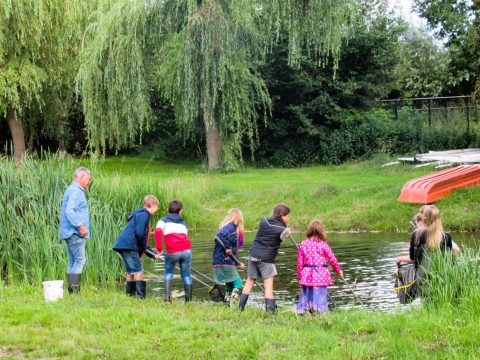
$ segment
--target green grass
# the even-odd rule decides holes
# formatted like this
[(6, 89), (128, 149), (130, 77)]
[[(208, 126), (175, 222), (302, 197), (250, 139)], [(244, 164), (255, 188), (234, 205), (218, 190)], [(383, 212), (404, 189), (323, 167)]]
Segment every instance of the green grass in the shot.
[(0, 288), (0, 351), (13, 357), (40, 358), (65, 358), (80, 359), (101, 358), (124, 359), (132, 358), (151, 359), (167, 358), (212, 359), (293, 359), (315, 358), (338, 359), (474, 359), (480, 356), (477, 335), (480, 330), (480, 312), (471, 310), (469, 306), (454, 308), (446, 307), (433, 311), (421, 309), (390, 313), (355, 310), (338, 311), (313, 317), (298, 317), (289, 310), (281, 310), (273, 317), (262, 311), (249, 307), (243, 313), (207, 303), (192, 303), (185, 305), (179, 301), (165, 306), (161, 301), (150, 298), (144, 301), (128, 298), (119, 292), (89, 289), (78, 296), (68, 296), (57, 303), (45, 303), (40, 289), (27, 287)]
[[(84, 281), (89, 284), (107, 286), (121, 279), (121, 262), (111, 248), (125, 223), (129, 213), (140, 206), (145, 194), (154, 194), (160, 199), (161, 205), (151, 224), (166, 214), (167, 203), (175, 197), (184, 202), (184, 214), (190, 229), (214, 230), (231, 207), (239, 207), (244, 213), (246, 228), (254, 231), (262, 217), (270, 214), (275, 204), (284, 201), (291, 209), (290, 224), (295, 230), (303, 233), (308, 223), (315, 217), (323, 220), (328, 231), (354, 230), (367, 231), (409, 231), (408, 222), (420, 206), (396, 202), (405, 181), (429, 172), (434, 169), (414, 169), (410, 166), (380, 167), (390, 159), (379, 157), (368, 161), (332, 166), (307, 167), (294, 169), (261, 169), (247, 168), (235, 173), (203, 172), (202, 166), (169, 164), (138, 157), (116, 157), (103, 160), (87, 159), (59, 158), (51, 154), (44, 154), (42, 159), (27, 158), (20, 167), (5, 158), (0, 158), (0, 213), (5, 215), (0, 217), (0, 276), (8, 278), (8, 282), (38, 284), (45, 279), (63, 279), (66, 266), (66, 251), (58, 236), (59, 215), (62, 193), (71, 181), (73, 170), (80, 165), (87, 166), (93, 171), (93, 182), (87, 191), (91, 217), (92, 240), (87, 242), (88, 263), (84, 271)], [(459, 190), (437, 203), (442, 212), (443, 222), (447, 230), (480, 230), (478, 215), (480, 200), (480, 187)]]
[[(113, 185), (123, 189), (140, 182), (154, 181), (151, 191), (163, 201), (157, 217), (164, 215), (168, 201), (176, 197), (184, 201), (186, 218), (190, 227), (198, 229), (214, 229), (230, 207), (239, 207), (244, 213), (247, 228), (252, 230), (256, 228), (261, 217), (270, 214), (276, 202), (285, 202), (292, 210), (291, 225), (302, 232), (312, 218), (321, 218), (329, 230), (409, 231), (408, 222), (420, 205), (400, 203), (396, 200), (404, 183), (411, 179), (436, 170), (432, 168), (415, 169), (409, 166), (380, 167), (389, 159), (381, 157), (373, 160), (336, 166), (322, 166), (291, 169), (261, 169), (247, 168), (235, 173), (204, 173), (201, 166), (167, 164), (143, 158), (116, 157), (106, 159), (98, 164), (99, 183), (109, 183), (113, 177)], [(451, 231), (480, 230), (479, 215), (480, 187), (461, 189), (436, 204), (441, 208), (444, 226)]]

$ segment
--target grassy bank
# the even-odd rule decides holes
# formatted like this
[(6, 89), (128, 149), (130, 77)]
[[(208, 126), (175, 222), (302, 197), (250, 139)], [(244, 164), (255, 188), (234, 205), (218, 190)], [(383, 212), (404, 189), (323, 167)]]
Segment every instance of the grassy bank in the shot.
[[(111, 285), (120, 278), (120, 262), (111, 247), (125, 223), (128, 214), (140, 206), (144, 194), (154, 194), (161, 200), (161, 206), (152, 223), (165, 214), (168, 201), (177, 197), (184, 202), (184, 214), (190, 228), (214, 230), (230, 207), (239, 207), (244, 213), (247, 228), (254, 231), (261, 217), (270, 214), (276, 202), (286, 202), (292, 210), (290, 226), (302, 233), (311, 219), (318, 218), (324, 220), (328, 230), (363, 230), (407, 231), (409, 221), (419, 205), (400, 203), (396, 201), (404, 183), (408, 180), (434, 170), (426, 168), (414, 170), (411, 166), (381, 167), (388, 159), (384, 158), (351, 164), (291, 169), (247, 169), (234, 173), (203, 172), (200, 165), (185, 165), (167, 164), (143, 158), (114, 157), (103, 160), (60, 158), (47, 154), (41, 159), (26, 159), (20, 167), (5, 159), (0, 159), (0, 212), (6, 216), (0, 216), (0, 271), (2, 278), (8, 278), (9, 283), (40, 283), (43, 279), (62, 278), (66, 267), (66, 254), (64, 246), (58, 239), (58, 225), (62, 193), (71, 181), (73, 170), (80, 165), (89, 167), (93, 173), (93, 182), (87, 193), (91, 215), (91, 232), (94, 240), (87, 242), (88, 263), (84, 272), (84, 281), (93, 284)], [(443, 221), (447, 230), (480, 230), (478, 207), (480, 200), (480, 187), (459, 190), (437, 203), (443, 213)]]
[[(289, 169), (247, 169), (231, 174), (202, 172), (200, 166), (167, 164), (143, 158), (117, 157), (106, 159), (98, 164), (97, 185), (104, 192), (110, 192), (112, 187), (118, 189), (120, 200), (125, 189), (134, 188), (140, 183), (149, 183), (150, 190), (161, 199), (162, 205), (156, 217), (163, 216), (169, 199), (181, 198), (185, 206), (184, 214), (191, 228), (214, 229), (230, 207), (238, 207), (244, 211), (247, 229), (255, 230), (260, 218), (270, 213), (276, 203), (284, 202), (292, 208), (291, 225), (302, 232), (310, 220), (315, 217), (323, 219), (328, 230), (345, 231), (409, 231), (408, 221), (418, 209), (419, 205), (396, 202), (404, 183), (411, 179), (436, 170), (432, 168), (414, 169), (411, 165), (381, 168), (388, 158), (378, 157), (373, 160), (336, 166), (324, 166)], [(451, 231), (480, 230), (479, 214), (480, 186), (459, 190), (437, 203), (441, 210), (445, 227)]]
[(40, 290), (26, 287), (0, 288), (0, 355), (31, 358), (131, 358), (154, 359), (164, 358), (227, 359), (241, 358), (284, 359), (316, 358), (335, 359), (471, 359), (480, 357), (477, 335), (480, 330), (480, 312), (471, 305), (461, 305), (457, 308), (445, 307), (431, 311), (426, 308), (392, 313), (357, 311), (338, 311), (315, 317), (298, 317), (289, 310), (282, 310), (274, 317), (254, 308), (248, 308), (242, 313), (206, 303), (192, 303), (185, 305), (179, 301), (167, 306), (151, 297), (144, 302), (129, 298), (118, 292), (103, 290), (97, 291), (89, 290), (76, 297), (68, 297), (56, 303), (44, 303)]

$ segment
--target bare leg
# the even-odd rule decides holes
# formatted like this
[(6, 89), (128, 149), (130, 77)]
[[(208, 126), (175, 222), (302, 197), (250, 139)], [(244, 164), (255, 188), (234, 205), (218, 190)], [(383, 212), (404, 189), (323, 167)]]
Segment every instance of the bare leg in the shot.
[(265, 298), (270, 299), (274, 299), (273, 288), (274, 277), (269, 277), (271, 278), (263, 279), (263, 282), (265, 290)]
[(242, 289), (242, 294), (249, 295), (250, 292), (256, 281), (256, 279), (251, 279), (253, 278), (248, 277), (244, 286), (243, 291)]
[(127, 274), (126, 277), (126, 281), (134, 281), (134, 275), (132, 274)]
[(144, 276), (143, 272), (138, 272), (133, 274), (135, 282), (136, 281), (140, 281), (144, 280)]

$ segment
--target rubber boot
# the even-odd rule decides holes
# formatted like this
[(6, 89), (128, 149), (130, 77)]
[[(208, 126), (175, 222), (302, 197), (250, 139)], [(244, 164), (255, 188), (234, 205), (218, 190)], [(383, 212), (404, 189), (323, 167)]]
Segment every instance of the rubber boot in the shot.
[(172, 284), (172, 280), (165, 280), (164, 284), (165, 288), (164, 299), (164, 303), (171, 303)]
[(230, 296), (229, 300), (227, 304), (230, 308), (234, 307), (238, 301), (239, 301), (242, 290), (243, 289), (234, 288), (231, 293)]
[(134, 281), (127, 281), (125, 285), (125, 293), (130, 296), (132, 297), (135, 295), (136, 291), (136, 282)]
[(189, 285), (184, 285), (185, 299), (185, 303), (188, 302), (190, 302), (192, 299), (192, 295), (193, 289), (192, 284), (187, 284)]
[(275, 312), (276, 307), (276, 303), (275, 299), (271, 299), (265, 298), (265, 301), (266, 311), (272, 314), (276, 313)]
[(146, 281), (142, 281), (136, 281), (136, 291), (138, 299), (145, 299), (146, 297)]
[(240, 295), (239, 306), (240, 311), (243, 311), (248, 300), (249, 296), (248, 294), (243, 294), (243, 293)]
[(81, 278), (81, 274), (68, 274), (68, 290), (69, 294), (78, 293), (80, 292), (80, 286)]

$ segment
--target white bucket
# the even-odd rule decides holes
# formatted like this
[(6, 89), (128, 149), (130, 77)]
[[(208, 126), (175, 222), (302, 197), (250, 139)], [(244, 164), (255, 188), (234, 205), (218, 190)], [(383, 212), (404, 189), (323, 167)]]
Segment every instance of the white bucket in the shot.
[(51, 281), (45, 281), (41, 284), (43, 284), (44, 296), (46, 301), (56, 301), (59, 299), (63, 299), (63, 287), (64, 281), (62, 280), (55, 280)]

